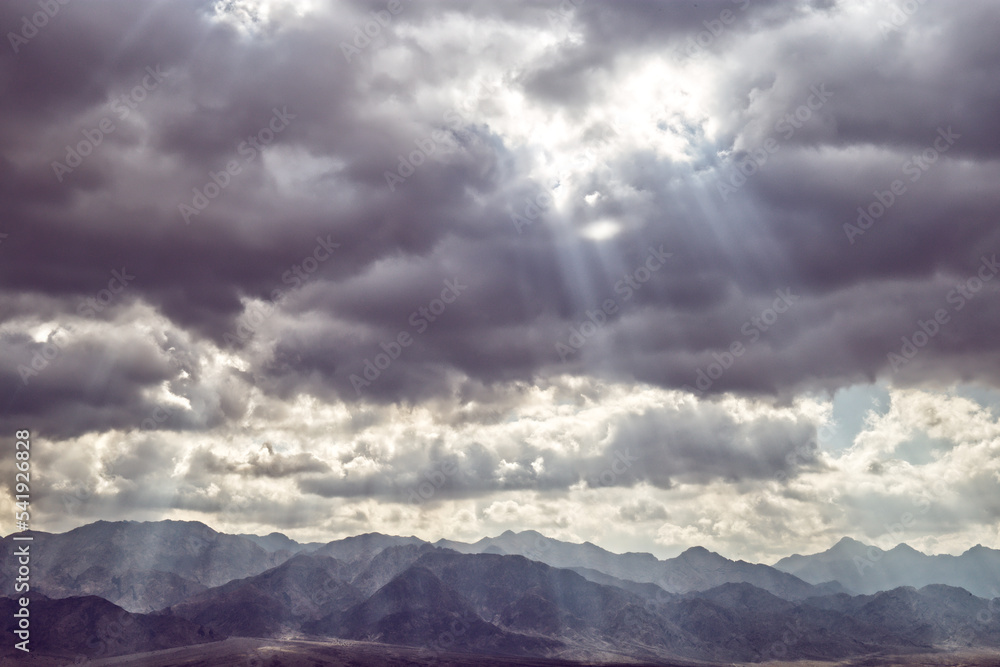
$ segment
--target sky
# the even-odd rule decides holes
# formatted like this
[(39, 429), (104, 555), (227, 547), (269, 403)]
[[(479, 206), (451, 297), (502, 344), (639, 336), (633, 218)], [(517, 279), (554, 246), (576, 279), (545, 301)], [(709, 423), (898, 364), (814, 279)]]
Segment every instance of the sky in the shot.
[[(223, 532), (284, 533), (303, 542), (374, 532), (471, 541), (511, 529), (670, 557), (695, 544), (753, 562), (824, 550), (846, 535), (885, 548), (904, 541), (929, 553), (959, 553), (976, 544), (1000, 548), (1000, 226), (999, 5), (987, 0), (847, 0), (650, 2), (585, 0), (498, 2), (207, 0), (11, 0), (0, 9), (0, 403), (0, 434), (31, 430), (32, 528), (58, 532), (97, 520), (197, 519)], [(13, 479), (14, 455), (0, 460), (0, 475)], [(12, 517), (13, 498), (3, 495), (0, 510)]]

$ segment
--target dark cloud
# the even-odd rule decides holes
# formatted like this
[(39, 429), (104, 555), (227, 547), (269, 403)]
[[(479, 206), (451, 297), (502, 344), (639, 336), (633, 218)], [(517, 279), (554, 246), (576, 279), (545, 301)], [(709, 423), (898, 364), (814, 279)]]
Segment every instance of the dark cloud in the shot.
[[(527, 441), (493, 442), (487, 446), (475, 441), (461, 443), (461, 452), (448, 451), (440, 444), (403, 450), (388, 458), (369, 448), (356, 449), (341, 460), (341, 464), (374, 463), (372, 472), (310, 476), (299, 480), (300, 490), (326, 497), (385, 497), (417, 504), (445, 499), (486, 496), (496, 492), (521, 490), (564, 491), (577, 484), (585, 488), (632, 487), (643, 482), (668, 490), (676, 481), (703, 484), (716, 480), (728, 481), (785, 479), (804, 469), (823, 469), (817, 460), (816, 425), (802, 417), (797, 420), (767, 415), (739, 423), (727, 408), (709, 403), (659, 409), (612, 419), (589, 437), (596, 439), (607, 433), (606, 441), (591, 456), (557, 449), (543, 449)], [(234, 467), (216, 468), (233, 472)]]
[[(576, 378), (581, 396), (598, 380), (695, 389), (705, 407), (692, 413), (651, 410), (616, 422), (609, 441), (587, 452), (555, 453), (527, 441), (498, 446), (469, 437), (462, 458), (449, 448), (382, 454), (374, 444), (338, 464), (301, 448), (241, 456), (200, 449), (194, 457), (206, 474), (288, 480), (317, 496), (401, 499), (447, 463), (461, 468), (435, 491), (437, 498), (597, 486), (619, 450), (629, 449), (639, 462), (610, 486), (740, 483), (798, 472), (786, 457), (814, 446), (811, 422), (737, 421), (714, 400), (724, 392), (788, 402), (862, 382), (943, 386), (957, 381), (1000, 384), (999, 304), (993, 257), (1000, 253), (997, 118), (1000, 96), (995, 3), (926, 1), (903, 21), (888, 7), (847, 2), (628, 2), (408, 3), (367, 41), (354, 41), (385, 2), (235, 4), (102, 0), (64, 5), (37, 32), (0, 47), (0, 323), (0, 426), (10, 431), (29, 421), (55, 441), (114, 431), (219, 435), (251, 418), (280, 422), (310, 406), (347, 405), (341, 432), (353, 437), (388, 419), (384, 409), (432, 405), (452, 429), (504, 423), (531, 387)], [(137, 481), (168, 461), (141, 442), (106, 464), (110, 475)], [(231, 498), (209, 498), (186, 487), (151, 490), (145, 508), (176, 503), (191, 509), (227, 506)], [(0, 6), (3, 33), (18, 34), (39, 4), (15, 0)], [(893, 363), (906, 344), (942, 308), (948, 317), (917, 353)], [(636, 506), (623, 520), (659, 519), (656, 508)], [(653, 269), (647, 260), (658, 252), (670, 254)], [(859, 227), (859, 206), (873, 218)]]
[[(803, 299), (771, 335), (711, 388), (778, 394), (811, 385), (830, 389), (853, 378), (886, 375), (887, 353), (901, 334), (868, 316), (908, 282), (906, 325), (940, 298), (935, 275), (961, 276), (998, 247), (994, 174), (997, 46), (989, 31), (990, 3), (971, 3), (961, 14), (929, 1), (897, 30), (879, 30), (882, 15), (872, 9), (870, 24), (849, 18), (846, 5), (767, 3), (585, 3), (569, 12), (540, 5), (407, 6), (351, 63), (331, 35), (348, 36), (376, 5), (330, 6), (304, 17), (285, 12), (246, 35), (238, 23), (214, 20), (212, 3), (105, 3), (65, 8), (28, 43), (3, 52), (3, 204), (8, 213), (1, 271), (8, 296), (32, 292), (64, 312), (102, 288), (111, 267), (128, 266), (137, 276), (128, 297), (150, 305), (190, 334), (229, 348), (247, 299), (284, 295), (274, 348), (253, 358), (249, 373), (264, 390), (358, 400), (351, 380), (390, 338), (410, 329), (409, 314), (431, 301), (443, 280), (458, 277), (471, 288), (362, 395), (377, 400), (415, 400), (456, 390), (456, 382), (522, 380), (567, 369), (674, 386), (692, 384), (700, 365), (741, 337), (739, 328), (778, 288), (792, 287)], [(708, 85), (701, 105), (719, 125), (715, 138), (689, 133), (710, 171), (692, 173), (663, 155), (618, 141), (605, 166), (567, 186), (579, 197), (593, 190), (606, 195), (594, 208), (579, 200), (518, 235), (509, 214), (547, 185), (524, 177), (540, 157), (513, 146), (478, 112), (496, 93), (474, 100), (458, 125), (444, 119), (453, 102), (446, 90), (474, 75), (482, 61), (442, 62), (455, 40), (430, 40), (440, 20), (474, 20), (477, 15), (508, 29), (552, 30), (563, 37), (527, 59), (516, 57), (524, 45), (500, 30), (494, 47), (500, 84), (571, 124), (600, 109), (638, 62), (659, 57), (677, 62), (737, 58)], [(568, 366), (559, 362), (555, 346), (613, 291), (619, 275), (636, 269), (643, 247), (663, 243), (675, 256)], [(902, 163), (930, 146), (943, 126), (961, 136), (870, 230), (850, 243), (843, 228), (902, 172)], [(974, 335), (995, 318), (995, 299), (986, 298), (939, 343), (926, 375), (946, 375), (969, 354), (996, 354), (995, 340)], [(116, 126), (61, 183), (50, 167), (104, 118)], [(716, 191), (771, 136), (781, 148), (725, 202)], [(179, 210), (235, 159), (242, 170), (186, 225)], [(291, 271), (308, 257), (320, 236), (341, 245), (300, 294)], [(821, 84), (833, 94), (790, 138), (775, 129)], [(295, 117), (250, 161), (240, 144), (268, 127), (276, 109)], [(164, 77), (123, 120), (112, 103), (147, 78), (150, 66)], [(391, 192), (383, 175), (431, 143), (438, 150)], [(577, 236), (589, 223), (608, 215), (625, 220), (618, 237), (597, 242)], [(693, 56), (684, 49), (725, 12), (725, 29)], [(838, 301), (836, 325), (819, 335), (810, 320), (832, 300)], [(4, 6), (3, 24), (16, 25), (35, 5), (18, 1)], [(386, 67), (391, 52), (415, 57)], [(630, 200), (614, 194), (624, 187), (643, 194)], [(940, 36), (932, 45), (917, 39), (932, 29)], [(457, 131), (445, 146), (432, 133)]]

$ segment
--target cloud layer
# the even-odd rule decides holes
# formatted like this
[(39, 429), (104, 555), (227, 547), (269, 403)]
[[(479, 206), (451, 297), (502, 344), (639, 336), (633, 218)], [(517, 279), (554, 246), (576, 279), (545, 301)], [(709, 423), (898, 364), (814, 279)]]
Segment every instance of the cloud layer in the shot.
[[(477, 532), (491, 516), (518, 527), (527, 497), (533, 510), (598, 494), (613, 515), (661, 524), (661, 545), (715, 539), (719, 545), (755, 542), (734, 527), (713, 529), (666, 501), (693, 493), (745, 494), (806, 479), (841, 480), (818, 434), (837, 389), (875, 382), (901, 392), (998, 385), (998, 166), (996, 6), (989, 2), (915, 2), (898, 9), (870, 1), (489, 3), (114, 1), (64, 5), (42, 21), (38, 3), (16, 0), (0, 8), (7, 43), (0, 60), (0, 394), (5, 431), (30, 426), (52, 452), (53, 488), (87, 490), (77, 505), (93, 516), (136, 510), (218, 512), (222, 522), (301, 527), (343, 502), (359, 528), (402, 520), (412, 491), (443, 474), (429, 503), (458, 503)], [(754, 510), (784, 535), (815, 535), (774, 498)], [(272, 499), (278, 482), (302, 501), (301, 515)], [(996, 525), (992, 510), (967, 505), (963, 516), (976, 525)]]

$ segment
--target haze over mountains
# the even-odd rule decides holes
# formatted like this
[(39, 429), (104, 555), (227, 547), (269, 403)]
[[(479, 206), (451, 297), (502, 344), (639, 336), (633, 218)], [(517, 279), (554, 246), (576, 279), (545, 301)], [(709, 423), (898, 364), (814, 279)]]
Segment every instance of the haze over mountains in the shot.
[[(1000, 575), (1000, 552), (977, 546), (959, 557), (927, 556), (906, 548), (893, 549), (859, 574), (853, 558), (869, 557), (867, 546), (845, 539), (825, 553), (785, 558), (774, 566), (734, 561), (696, 546), (667, 561), (639, 553), (614, 554), (595, 545), (561, 542), (532, 531), (504, 534), (469, 544), (445, 540), (432, 544), (415, 538), (368, 534), (305, 546), (277, 533), (265, 537), (222, 534), (198, 522), (165, 521), (149, 523), (99, 521), (62, 534), (35, 533), (32, 594), (39, 623), (69, 629), (57, 635), (38, 635), (39, 651), (111, 656), (237, 637), (282, 638), (333, 638), (480, 654), (590, 661), (649, 660), (759, 661), (774, 658), (836, 659), (881, 652), (919, 652), (944, 647), (994, 647), (1000, 645), (1000, 597), (975, 594), (955, 584), (959, 576), (979, 593)], [(12, 591), (11, 536), (1, 539), (0, 583)], [(99, 622), (82, 618), (113, 618), (126, 629), (102, 639)]]
[(900, 544), (887, 551), (845, 537), (827, 551), (807, 556), (793, 555), (779, 560), (773, 567), (812, 583), (836, 580), (852, 591), (859, 593), (872, 593), (901, 586), (920, 587), (931, 584), (944, 584), (963, 588), (978, 596), (989, 598), (1000, 596), (1000, 551), (977, 545), (958, 556), (946, 554), (926, 555), (905, 544)]
[[(269, 552), (246, 538), (220, 533), (199, 522), (113, 522), (100, 521), (60, 534), (33, 531), (32, 578), (38, 590), (55, 599), (75, 595), (98, 595), (132, 612), (145, 612), (162, 608), (191, 595), (236, 579), (260, 573), (287, 560), (289, 554)], [(4, 565), (0, 570), (0, 583), (5, 591), (13, 591), (14, 542), (8, 537), (2, 541)]]
[[(817, 588), (806, 584), (802, 579), (777, 570), (769, 566), (729, 560), (702, 547), (692, 547), (675, 558), (660, 560), (648, 553), (615, 554), (590, 543), (574, 544), (548, 538), (535, 531), (525, 531), (518, 533), (508, 531), (495, 538), (484, 538), (472, 545), (446, 540), (435, 541), (435, 546), (448, 548), (464, 553), (518, 554), (557, 567), (575, 569), (586, 577), (598, 580), (596, 572), (635, 582), (655, 583), (669, 592), (682, 593), (708, 589), (724, 583), (747, 582), (788, 599), (799, 599), (817, 594)], [(843, 589), (833, 582), (818, 589), (824, 592), (839, 592)]]

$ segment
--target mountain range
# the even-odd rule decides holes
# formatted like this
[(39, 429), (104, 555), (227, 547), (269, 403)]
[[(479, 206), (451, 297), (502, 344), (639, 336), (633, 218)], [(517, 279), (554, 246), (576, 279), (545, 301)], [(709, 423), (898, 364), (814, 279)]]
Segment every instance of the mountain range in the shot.
[[(98, 522), (61, 534), (33, 532), (32, 609), (39, 626), (60, 630), (34, 636), (37, 648), (57, 655), (109, 656), (215, 642), (227, 637), (355, 641), (481, 655), (591, 662), (645, 661), (657, 665), (671, 661), (750, 662), (779, 658), (829, 660), (884, 653), (926, 652), (947, 648), (1000, 646), (1000, 596), (982, 594), (1000, 575), (1000, 552), (977, 546), (961, 556), (928, 556), (906, 547), (882, 553), (846, 538), (824, 553), (786, 558), (771, 566), (731, 560), (697, 546), (665, 561), (640, 553), (615, 554), (590, 543), (576, 544), (554, 540), (532, 531), (506, 533), (471, 544), (442, 540), (432, 544), (412, 537), (365, 534), (321, 544), (302, 545), (276, 532), (265, 537), (221, 534), (198, 522)], [(11, 591), (14, 573), (11, 536), (0, 540), (0, 582)], [(873, 561), (859, 573), (856, 557)], [(118, 629), (108, 634), (105, 618)]]
[[(33, 583), (37, 590), (53, 598), (92, 595), (101, 597), (131, 612), (145, 612), (157, 610), (194, 594), (236, 579), (260, 573), (285, 561), (291, 555), (288, 551), (269, 552), (244, 537), (220, 533), (199, 522), (167, 521), (154, 522), (95, 522), (61, 534), (29, 531), (33, 537), (31, 566)], [(3, 564), (0, 568), (0, 590), (13, 591), (15, 542), (8, 537), (0, 541)]]
[(827, 551), (807, 556), (794, 555), (781, 559), (773, 567), (811, 583), (836, 580), (850, 591), (857, 593), (872, 593), (901, 586), (921, 587), (932, 584), (944, 584), (963, 588), (978, 596), (991, 599), (1000, 595), (1000, 551), (977, 545), (958, 555), (927, 555), (905, 544), (900, 544), (888, 551), (845, 537)]

